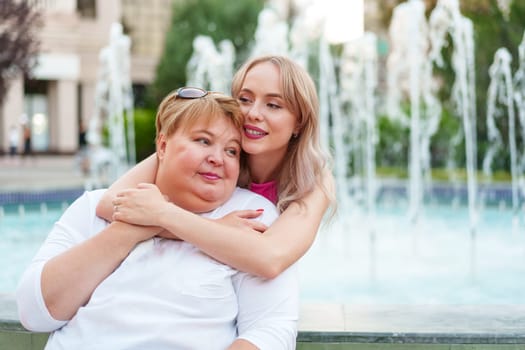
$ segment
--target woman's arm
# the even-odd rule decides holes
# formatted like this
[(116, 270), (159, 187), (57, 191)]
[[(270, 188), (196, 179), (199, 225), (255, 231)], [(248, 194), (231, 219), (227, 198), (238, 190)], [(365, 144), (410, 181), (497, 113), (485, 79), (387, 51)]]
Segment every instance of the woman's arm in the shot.
[(44, 266), (41, 276), (41, 285), (42, 295), (46, 306), (51, 316), (58, 320), (69, 320), (75, 315), (78, 309), (88, 301), (96, 287), (115, 270), (137, 244), (155, 235), (159, 229), (135, 226), (120, 222), (115, 222), (96, 235), (78, 245), (51, 259)]
[(55, 225), (22, 277), (17, 289), (17, 302), (21, 322), (28, 329), (36, 331), (51, 331), (60, 327), (76, 313), (79, 307), (86, 303), (94, 290), (122, 261), (138, 242), (145, 240), (155, 235), (159, 229), (134, 226), (118, 222), (106, 226), (102, 220), (93, 220), (95, 216), (95, 203), (100, 195), (99, 191), (84, 194), (69, 207)]
[(313, 243), (325, 212), (329, 205), (329, 201), (325, 194), (320, 188), (316, 188), (304, 198), (304, 206), (293, 202), (268, 229), (262, 234), (243, 227), (230, 227), (217, 222), (209, 222), (196, 215), (177, 209), (176, 216), (164, 215), (160, 218), (161, 226), (171, 232), (176, 232), (178, 237), (193, 244), (209, 255), (222, 262), (240, 270), (266, 278), (274, 278), (303, 256)]
[[(121, 177), (114, 182), (104, 194), (96, 208), (96, 215), (108, 221), (113, 221), (114, 205), (112, 202), (116, 196), (116, 194), (125, 189), (133, 189), (142, 183), (154, 183), (158, 166), (157, 157), (153, 154), (136, 165)], [(267, 226), (257, 221), (249, 220), (259, 216), (261, 214), (253, 210), (235, 211), (221, 219), (223, 223), (234, 226), (241, 226), (261, 232), (265, 231)], [(170, 239), (180, 239), (175, 233), (164, 232), (159, 232), (159, 236)], [(153, 197), (145, 199), (151, 201)], [(145, 226), (150, 224), (141, 224)]]
[[(303, 205), (292, 203), (268, 229), (262, 234), (246, 226), (240, 225), (231, 226), (221, 222), (208, 220), (178, 207), (168, 202), (160, 200), (160, 194), (151, 206), (143, 199), (136, 201), (132, 197), (141, 191), (126, 191), (119, 193), (116, 200), (123, 208), (114, 214), (114, 219), (141, 225), (156, 225), (176, 234), (179, 238), (193, 244), (212, 257), (239, 270), (251, 273), (266, 278), (274, 278), (305, 254), (313, 242), (325, 212), (331, 201), (319, 184), (303, 199)], [(329, 179), (325, 179), (325, 185), (329, 191), (333, 191), (333, 180), (330, 173)], [(135, 202), (130, 206), (137, 208), (135, 213), (131, 213), (128, 201)], [(150, 194), (141, 197), (153, 198)]]
[(113, 209), (112, 200), (118, 192), (124, 189), (136, 187), (138, 183), (154, 183), (158, 166), (156, 154), (153, 154), (136, 165), (113, 183), (104, 194), (96, 209), (96, 215), (108, 221), (112, 221)]

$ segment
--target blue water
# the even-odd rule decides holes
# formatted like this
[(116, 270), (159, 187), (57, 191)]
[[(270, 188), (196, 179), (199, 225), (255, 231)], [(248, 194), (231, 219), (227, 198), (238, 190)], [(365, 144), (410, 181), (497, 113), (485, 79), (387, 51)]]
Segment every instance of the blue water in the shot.
[(338, 221), (320, 232), (314, 245), (301, 262), (302, 299), (306, 301), (315, 302), (331, 301), (347, 303), (374, 304), (525, 304), (525, 225), (521, 222), (514, 220), (510, 210), (498, 208), (484, 208), (480, 215), (474, 236), (470, 231), (468, 211), (465, 207), (434, 206), (426, 208), (419, 222), (413, 225), (408, 222), (403, 210), (396, 208), (380, 208), (378, 216), (373, 218), (357, 215), (350, 217), (342, 223)]
[(0, 293), (13, 293), (20, 277), (22, 273), (29, 263), (46, 237), (52, 227), (54, 222), (60, 217), (62, 211), (63, 205), (59, 204), (55, 204), (44, 207), (37, 206), (21, 207), (16, 206), (4, 207), (0, 213), (0, 264), (3, 268), (0, 271)]
[[(525, 304), (525, 224), (514, 221), (510, 210), (497, 208), (484, 209), (479, 218), (475, 239), (468, 230), (469, 221), (467, 208), (434, 205), (426, 208), (419, 223), (412, 225), (407, 221), (404, 209), (399, 207), (383, 207), (378, 210), (379, 214), (371, 218), (360, 214), (344, 215), (321, 230), (312, 248), (300, 261), (301, 297), (302, 302), (331, 302), (372, 304)], [(26, 208), (23, 214), (15, 207), (8, 208), (0, 218), (0, 263), (3, 267), (0, 271), (0, 293), (13, 293), (23, 271), (42, 243), (63, 209), (63, 205), (55, 205), (42, 212), (40, 207)]]

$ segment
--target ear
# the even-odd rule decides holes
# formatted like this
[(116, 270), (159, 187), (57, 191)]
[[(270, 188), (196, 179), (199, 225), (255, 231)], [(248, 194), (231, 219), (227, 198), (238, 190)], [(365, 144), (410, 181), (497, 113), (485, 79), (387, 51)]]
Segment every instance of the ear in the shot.
[(156, 144), (156, 148), (157, 156), (160, 162), (165, 156), (167, 143), (167, 139), (165, 135), (161, 133), (157, 139)]
[(300, 134), (301, 130), (301, 126), (299, 120), (296, 120), (294, 129), (293, 131), (293, 135), (297, 135), (296, 136)]
[(292, 135), (293, 138), (297, 138), (298, 137), (300, 133), (300, 129), (298, 125), (294, 128)]

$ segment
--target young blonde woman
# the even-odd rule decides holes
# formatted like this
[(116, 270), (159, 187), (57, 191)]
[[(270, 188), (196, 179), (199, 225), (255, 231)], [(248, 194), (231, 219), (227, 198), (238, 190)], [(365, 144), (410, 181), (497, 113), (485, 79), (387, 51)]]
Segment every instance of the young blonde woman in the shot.
[(215, 221), (206, 220), (167, 201), (152, 183), (157, 169), (156, 157), (153, 155), (137, 165), (109, 188), (97, 209), (97, 214), (105, 218), (141, 225), (162, 227), (174, 237), (190, 242), (212, 257), (239, 270), (268, 278), (275, 277), (303, 256), (313, 243), (325, 212), (334, 202), (333, 179), (329, 168), (328, 157), (321, 149), (319, 139), (318, 99), (315, 86), (311, 78), (303, 68), (288, 58), (280, 56), (264, 56), (247, 61), (234, 76), (232, 84), (232, 96), (238, 99), (245, 119), (242, 134), (242, 149), (247, 154), (238, 184), (264, 196), (277, 204), (281, 216), (268, 228), (250, 219), (261, 214), (256, 209), (239, 211)]

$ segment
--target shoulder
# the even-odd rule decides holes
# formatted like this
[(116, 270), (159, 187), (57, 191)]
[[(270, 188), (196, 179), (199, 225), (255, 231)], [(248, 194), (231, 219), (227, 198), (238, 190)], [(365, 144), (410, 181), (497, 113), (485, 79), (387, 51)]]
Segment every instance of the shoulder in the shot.
[(238, 208), (241, 206), (246, 207), (243, 209), (252, 209), (256, 205), (260, 205), (257, 207), (254, 209), (264, 208), (262, 209), (272, 208), (276, 209), (276, 206), (269, 200), (263, 196), (246, 189), (237, 187), (231, 198), (226, 204), (233, 203)]
[(96, 207), (98, 203), (101, 199), (106, 190), (107, 189), (96, 189), (98, 190), (94, 190), (86, 191), (75, 200), (72, 204), (72, 206), (82, 206), (86, 209), (90, 209), (96, 208)]
[(106, 191), (106, 189), (95, 189), (97, 190), (86, 191), (85, 194), (89, 199), (92, 202), (99, 202), (103, 195)]
[(98, 189), (96, 190), (86, 191), (75, 200), (67, 209), (63, 214), (61, 218), (63, 220), (71, 218), (75, 221), (82, 221), (81, 217), (82, 218), (89, 220), (88, 218), (93, 218), (94, 222), (100, 221), (101, 223), (105, 223), (105, 221), (96, 215), (96, 207), (104, 193), (107, 189)]
[(230, 199), (231, 200), (243, 200), (241, 199), (250, 200), (255, 200), (259, 198), (259, 197), (269, 202), (269, 201), (262, 196), (244, 188), (236, 187), (236, 188), (233, 194)]
[(221, 215), (225, 215), (236, 210), (251, 210), (264, 209), (264, 216), (266, 217), (264, 221), (270, 220), (271, 221), (278, 217), (279, 213), (275, 205), (269, 200), (262, 196), (242, 188), (236, 188), (231, 198), (220, 207)]
[(99, 189), (96, 191), (86, 191), (82, 194), (72, 203), (67, 208), (56, 222), (51, 230), (48, 238), (56, 241), (60, 245), (64, 244), (68, 247), (83, 241), (104, 229), (109, 223), (96, 215), (96, 207), (104, 191)]

